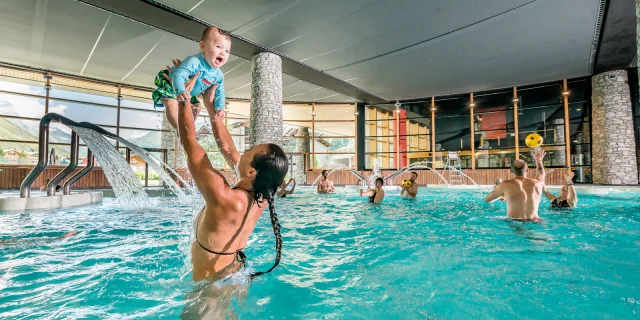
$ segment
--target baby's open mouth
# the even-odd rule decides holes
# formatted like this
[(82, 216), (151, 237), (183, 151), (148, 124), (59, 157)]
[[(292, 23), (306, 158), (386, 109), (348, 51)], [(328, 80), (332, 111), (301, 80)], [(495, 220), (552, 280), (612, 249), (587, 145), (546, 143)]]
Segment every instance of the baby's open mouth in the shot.
[(215, 60), (218, 64), (223, 62), (223, 58), (221, 57), (217, 57)]

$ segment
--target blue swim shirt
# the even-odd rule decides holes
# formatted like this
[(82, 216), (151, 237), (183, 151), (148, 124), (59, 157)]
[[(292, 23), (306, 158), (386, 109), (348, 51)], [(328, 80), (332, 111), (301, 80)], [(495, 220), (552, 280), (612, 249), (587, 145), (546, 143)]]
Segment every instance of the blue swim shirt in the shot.
[(213, 85), (218, 84), (215, 94), (214, 106), (216, 110), (225, 108), (225, 103), (224, 76), (222, 72), (219, 68), (214, 68), (209, 65), (203, 57), (202, 53), (198, 53), (198, 54), (185, 58), (181, 63), (179, 67), (174, 70), (172, 77), (172, 83), (177, 96), (185, 92), (185, 83), (194, 75), (198, 72), (201, 72), (193, 87), (190, 93), (191, 96), (196, 96), (203, 93), (207, 89)]

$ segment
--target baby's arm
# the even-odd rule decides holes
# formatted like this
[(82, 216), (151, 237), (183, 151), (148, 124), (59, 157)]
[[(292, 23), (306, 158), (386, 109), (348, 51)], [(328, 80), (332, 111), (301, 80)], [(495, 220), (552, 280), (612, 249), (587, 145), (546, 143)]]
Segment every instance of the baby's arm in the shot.
[(172, 75), (172, 84), (177, 96), (186, 92), (185, 84), (189, 79), (190, 77), (199, 71), (200, 61), (195, 57), (189, 57), (183, 61), (180, 66), (175, 69)]
[(217, 110), (223, 110), (225, 109), (226, 97), (224, 85), (224, 77), (221, 72), (220, 74), (221, 76), (221, 80), (217, 82), (218, 86), (215, 93), (214, 108)]

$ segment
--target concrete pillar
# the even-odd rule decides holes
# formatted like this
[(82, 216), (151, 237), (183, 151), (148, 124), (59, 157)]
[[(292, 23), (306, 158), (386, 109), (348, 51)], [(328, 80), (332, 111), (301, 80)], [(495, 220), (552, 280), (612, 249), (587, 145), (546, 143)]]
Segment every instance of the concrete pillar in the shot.
[(280, 57), (271, 53), (264, 52), (255, 55), (252, 60), (252, 73), (251, 92), (250, 115), (250, 142), (252, 146), (265, 143), (273, 143), (283, 147), (283, 124), (282, 101), (282, 62)]
[(186, 158), (181, 145), (176, 136), (175, 130), (168, 121), (166, 117), (167, 116), (163, 116), (162, 130), (168, 130), (161, 133), (161, 149), (167, 149), (167, 165), (173, 168), (174, 164), (174, 154), (173, 150), (176, 145), (177, 147), (176, 168), (187, 168)]
[[(310, 137), (309, 139), (310, 132), (309, 128), (305, 127), (299, 129), (295, 135), (297, 137), (301, 137), (296, 140), (295, 152), (300, 153), (310, 153)], [(293, 177), (299, 184), (303, 184), (306, 179), (305, 164), (305, 155), (294, 155), (293, 164)]]
[(638, 175), (636, 158), (631, 99), (628, 81), (628, 76), (626, 70), (616, 70), (602, 73), (592, 77), (592, 167), (593, 183), (600, 184), (618, 184), (629, 185), (638, 184)]

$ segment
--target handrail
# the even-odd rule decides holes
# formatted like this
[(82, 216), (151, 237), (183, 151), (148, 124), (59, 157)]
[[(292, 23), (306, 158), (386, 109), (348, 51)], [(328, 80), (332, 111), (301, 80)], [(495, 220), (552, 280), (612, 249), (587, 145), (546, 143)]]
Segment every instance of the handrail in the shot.
[(39, 147), (38, 162), (23, 181), (20, 188), (20, 198), (28, 198), (30, 195), (30, 190), (32, 185), (48, 164), (49, 129), (51, 121), (55, 121), (69, 126), (84, 127), (98, 132), (111, 138), (116, 138), (117, 136), (93, 124), (86, 122), (78, 123), (65, 117), (55, 113), (48, 113), (41, 118), (39, 128)]
[(30, 190), (32, 185), (38, 177), (48, 164), (49, 156), (48, 158), (49, 135), (49, 127), (50, 123), (53, 118), (48, 114), (43, 116), (40, 122), (39, 127), (39, 145), (38, 162), (36, 165), (23, 181), (20, 188), (20, 198), (28, 198), (30, 195)]
[(78, 162), (78, 153), (79, 137), (75, 131), (72, 130), (71, 139), (70, 162), (68, 166), (57, 174), (56, 176), (52, 178), (46, 187), (47, 191), (47, 196), (51, 196), (55, 195), (56, 187), (62, 181), (70, 174), (76, 169)]
[(88, 148), (87, 159), (87, 163), (86, 167), (78, 172), (67, 180), (64, 185), (64, 195), (70, 195), (72, 185), (91, 171), (94, 167), (94, 157), (93, 152), (89, 149)]

